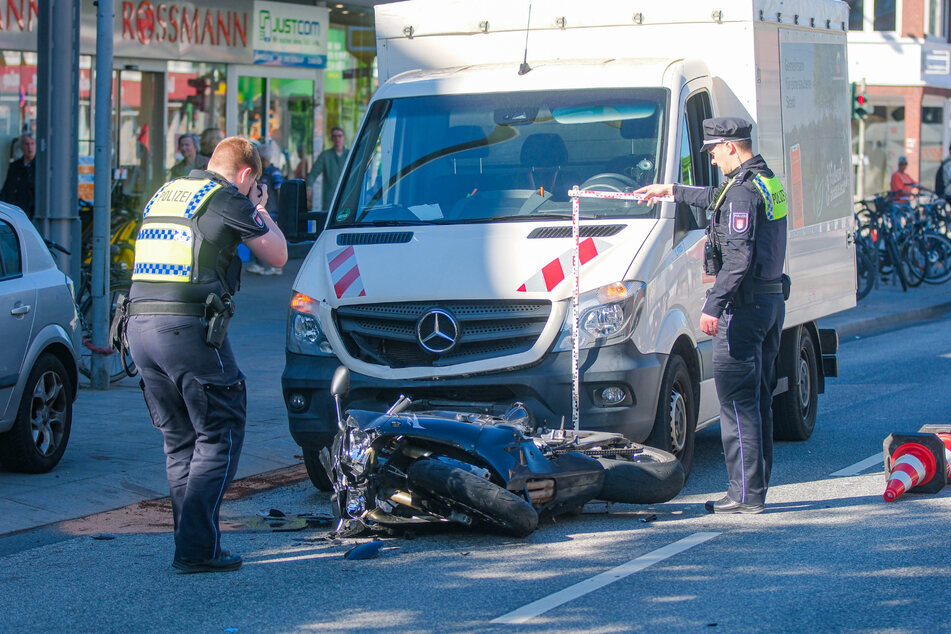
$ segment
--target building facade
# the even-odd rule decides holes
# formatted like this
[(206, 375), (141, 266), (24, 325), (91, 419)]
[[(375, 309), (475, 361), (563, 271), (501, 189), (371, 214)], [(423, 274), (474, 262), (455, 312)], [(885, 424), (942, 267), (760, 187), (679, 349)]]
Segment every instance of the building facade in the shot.
[[(371, 0), (317, 3), (312, 0), (115, 0), (112, 114), (115, 179), (134, 205), (158, 186), (178, 159), (177, 141), (183, 133), (200, 134), (209, 127), (259, 140), (274, 139), (283, 150), (282, 169), (287, 177), (304, 177), (317, 152), (330, 145), (330, 127), (341, 126), (351, 139), (375, 86), (375, 41)], [(36, 131), (37, 0), (1, 0), (0, 13), (0, 179), (4, 178), (8, 161), (19, 156), (18, 137), (23, 131)], [(92, 159), (94, 144), (96, 13), (95, 0), (81, 0), (79, 150), (80, 198), (92, 199)]]
[(899, 156), (906, 156), (908, 161), (907, 173), (926, 187), (933, 188), (938, 167), (951, 142), (951, 29), (951, 0), (848, 0), (850, 11), (848, 51), (851, 81), (864, 88), (869, 113), (864, 122), (864, 143), (860, 152), (858, 122), (853, 120), (852, 140), (857, 164), (861, 161), (864, 168), (864, 190), (856, 193), (863, 197), (888, 190), (890, 175), (896, 170)]

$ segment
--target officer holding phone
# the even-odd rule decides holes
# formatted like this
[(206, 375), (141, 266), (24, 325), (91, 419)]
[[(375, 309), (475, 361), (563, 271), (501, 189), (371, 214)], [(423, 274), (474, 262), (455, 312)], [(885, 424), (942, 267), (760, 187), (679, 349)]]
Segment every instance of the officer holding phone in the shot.
[(221, 141), (210, 158), (207, 170), (193, 170), (188, 176), (172, 180), (161, 187), (146, 205), (136, 244), (129, 304), (124, 307), (126, 338), (139, 371), (145, 400), (154, 425), (163, 433), (167, 473), (174, 520), (175, 553), (172, 566), (183, 573), (237, 570), (242, 558), (221, 549), (218, 519), (221, 501), (235, 473), (244, 437), (247, 401), (245, 379), (236, 362), (227, 335), (227, 324), (234, 312), (233, 296), (238, 288), (241, 264), (235, 250), (242, 241), (258, 258), (272, 266), (282, 266), (288, 257), (284, 236), (265, 210), (268, 192), (256, 182), (263, 168), (256, 148), (246, 139), (231, 137)]

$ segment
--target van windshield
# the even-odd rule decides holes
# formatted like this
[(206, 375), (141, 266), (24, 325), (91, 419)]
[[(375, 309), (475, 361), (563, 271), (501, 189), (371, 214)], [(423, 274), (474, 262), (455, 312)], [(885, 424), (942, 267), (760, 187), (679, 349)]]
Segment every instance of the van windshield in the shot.
[[(331, 212), (330, 226), (373, 226), (531, 220), (571, 216), (570, 190), (573, 186), (602, 191), (629, 191), (658, 180), (667, 93), (664, 89), (587, 90), (427, 96), (378, 101), (373, 104)], [(581, 214), (585, 218), (655, 217), (656, 206), (606, 199), (582, 199)]]

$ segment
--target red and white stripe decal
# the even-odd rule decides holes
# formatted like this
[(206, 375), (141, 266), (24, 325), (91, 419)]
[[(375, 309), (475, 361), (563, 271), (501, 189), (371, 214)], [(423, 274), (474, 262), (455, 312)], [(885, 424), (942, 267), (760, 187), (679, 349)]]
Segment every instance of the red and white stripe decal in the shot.
[[(516, 290), (518, 292), (550, 292), (568, 276), (572, 268), (572, 259), (574, 248), (568, 250), (547, 264)], [(612, 246), (609, 242), (592, 238), (587, 238), (580, 243), (579, 250), (579, 261), (582, 266)]]
[(362, 296), (366, 295), (360, 275), (353, 246), (349, 246), (332, 252), (327, 255), (329, 269), (334, 286), (334, 290), (337, 298)]

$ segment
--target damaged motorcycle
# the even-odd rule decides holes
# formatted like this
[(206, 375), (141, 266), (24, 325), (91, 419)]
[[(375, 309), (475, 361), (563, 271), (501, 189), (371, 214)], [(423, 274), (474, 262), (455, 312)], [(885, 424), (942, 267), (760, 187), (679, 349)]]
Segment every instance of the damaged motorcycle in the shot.
[(353, 409), (343, 411), (342, 401), (349, 389), (349, 371), (341, 365), (334, 374), (330, 391), (336, 403), (339, 429), (331, 449), (324, 448), (318, 456), (333, 485), (332, 502), (338, 536), (354, 536), (367, 532), (389, 532), (421, 523), (454, 523), (523, 537), (535, 530), (540, 518), (574, 510), (593, 500), (639, 504), (661, 503), (674, 498), (684, 486), (685, 474), (680, 462), (669, 452), (635, 443), (616, 433), (589, 431), (537, 429), (529, 410), (516, 402), (504, 416), (448, 411), (411, 411), (412, 399), (402, 396), (384, 413)]

